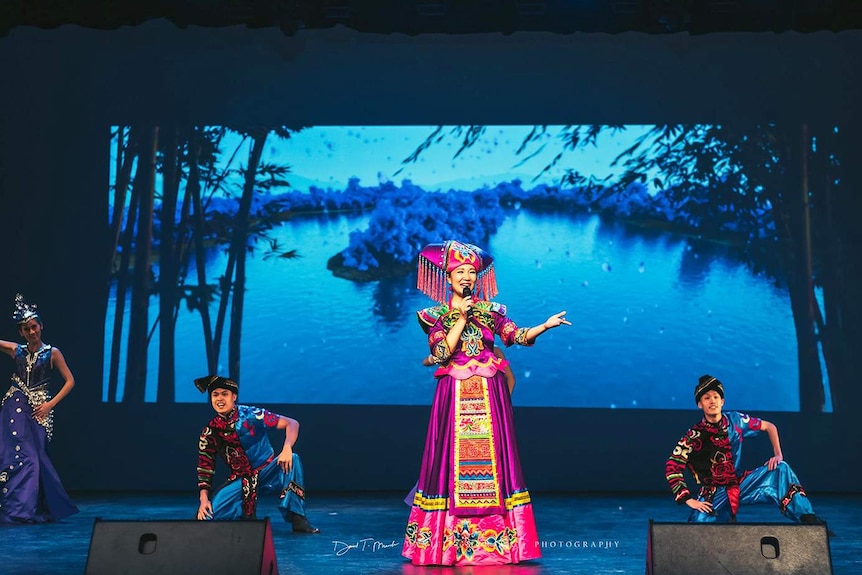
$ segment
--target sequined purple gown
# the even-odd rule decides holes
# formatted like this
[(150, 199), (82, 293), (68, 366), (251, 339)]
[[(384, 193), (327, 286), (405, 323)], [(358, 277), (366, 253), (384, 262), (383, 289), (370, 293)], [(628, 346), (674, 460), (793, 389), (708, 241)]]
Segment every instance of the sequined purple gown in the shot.
[(46, 447), (52, 428), (51, 416), (39, 422), (33, 416), (33, 406), (50, 399), (48, 387), (50, 382), (52, 347), (46, 345), (33, 355), (28, 353), (26, 346), (19, 345), (15, 354), (15, 373), (12, 377), (12, 386), (4, 393), (0, 407), (0, 523), (35, 523), (59, 520), (78, 511), (64, 489), (57, 473), (46, 452)]

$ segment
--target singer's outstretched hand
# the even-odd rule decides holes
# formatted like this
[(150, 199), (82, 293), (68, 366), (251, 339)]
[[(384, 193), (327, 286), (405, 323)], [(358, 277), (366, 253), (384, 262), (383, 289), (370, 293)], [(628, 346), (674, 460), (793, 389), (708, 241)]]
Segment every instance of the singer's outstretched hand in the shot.
[(557, 327), (561, 325), (573, 325), (564, 317), (567, 311), (562, 311), (549, 317), (544, 323), (544, 327), (547, 329), (551, 329)]
[(562, 325), (573, 325), (565, 317), (566, 311), (562, 311), (551, 316), (543, 323), (530, 328), (526, 331), (526, 339), (531, 342), (535, 340), (538, 336), (547, 331)]

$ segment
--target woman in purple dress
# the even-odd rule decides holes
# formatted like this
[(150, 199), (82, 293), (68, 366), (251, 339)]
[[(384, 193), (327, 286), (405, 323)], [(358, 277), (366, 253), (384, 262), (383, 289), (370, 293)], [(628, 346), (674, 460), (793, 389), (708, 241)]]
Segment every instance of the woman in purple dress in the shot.
[(489, 301), (497, 293), (492, 256), (475, 246), (454, 241), (426, 246), (420, 254), (418, 288), (440, 304), (419, 321), (434, 321), (428, 333), (431, 360), (439, 366), (435, 372), (437, 384), (416, 493), (406, 529), (402, 555), (419, 565), (487, 565), (515, 563), (541, 557), (530, 497), (522, 475), (514, 430), (512, 406), (505, 371), (507, 361), (494, 355), (494, 339), (499, 336), (504, 345), (532, 345), (539, 334), (561, 325), (571, 325), (561, 311), (535, 327), (520, 328), (507, 317), (505, 305)]
[[(52, 410), (74, 387), (74, 379), (60, 350), (42, 342), (42, 322), (36, 311), (36, 306), (25, 303), (22, 295), (17, 294), (15, 301), (16, 310), (12, 316), (18, 324), (19, 333), (27, 342), (22, 344), (0, 340), (0, 351), (14, 358), (15, 368), (11, 386), (2, 397), (0, 404), (0, 523), (34, 523), (59, 520), (78, 511), (68, 496), (46, 452), (46, 444), (51, 438), (53, 429)], [(53, 399), (49, 390), (51, 373), (56, 368), (65, 383)]]

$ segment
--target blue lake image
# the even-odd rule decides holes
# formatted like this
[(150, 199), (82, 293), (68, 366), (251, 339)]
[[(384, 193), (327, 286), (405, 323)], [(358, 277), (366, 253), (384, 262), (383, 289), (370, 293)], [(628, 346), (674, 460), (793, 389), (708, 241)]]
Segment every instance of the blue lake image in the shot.
[[(499, 296), (517, 325), (527, 327), (542, 323), (549, 315), (565, 309), (571, 323), (543, 334), (532, 348), (515, 346), (505, 350), (517, 379), (512, 402), (517, 406), (608, 408), (696, 409), (692, 393), (698, 377), (707, 372), (723, 380), (726, 388), (726, 408), (756, 411), (797, 411), (799, 407), (796, 343), (788, 293), (766, 277), (755, 276), (722, 245), (676, 234), (651, 230), (589, 214), (550, 214), (512, 210), (485, 247), (495, 258)], [(366, 228), (366, 215), (318, 215), (293, 218), (272, 233), (286, 248), (299, 250), (299, 259), (253, 257), (249, 262), (241, 345), (240, 402), (259, 403), (428, 405), (436, 385), (431, 369), (420, 364), (429, 349), (414, 312), (434, 303), (416, 289), (416, 272), (400, 278), (361, 283), (337, 278), (326, 268), (328, 260), (347, 246), (350, 231)], [(181, 306), (176, 327), (176, 402), (205, 402), (191, 381), (207, 372), (200, 317)], [(150, 341), (147, 401), (156, 401), (158, 330)], [(207, 264), (208, 278), (223, 274), (225, 255), (213, 251)], [(158, 298), (150, 299), (150, 323), (158, 316)], [(226, 375), (227, 347), (224, 343), (219, 370)], [(111, 328), (115, 306), (112, 293), (106, 325)], [(119, 393), (122, 397), (123, 358)]]

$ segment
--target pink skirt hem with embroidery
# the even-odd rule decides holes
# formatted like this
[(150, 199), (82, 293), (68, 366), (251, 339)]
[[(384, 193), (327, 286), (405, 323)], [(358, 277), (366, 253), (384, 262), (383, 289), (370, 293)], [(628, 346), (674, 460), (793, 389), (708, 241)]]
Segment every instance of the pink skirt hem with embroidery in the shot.
[(448, 510), (434, 511), (425, 511), (416, 505), (412, 506), (402, 551), (402, 555), (417, 565), (490, 565), (513, 564), (542, 557), (531, 504), (526, 503), (507, 510), (505, 514), (454, 517)]

